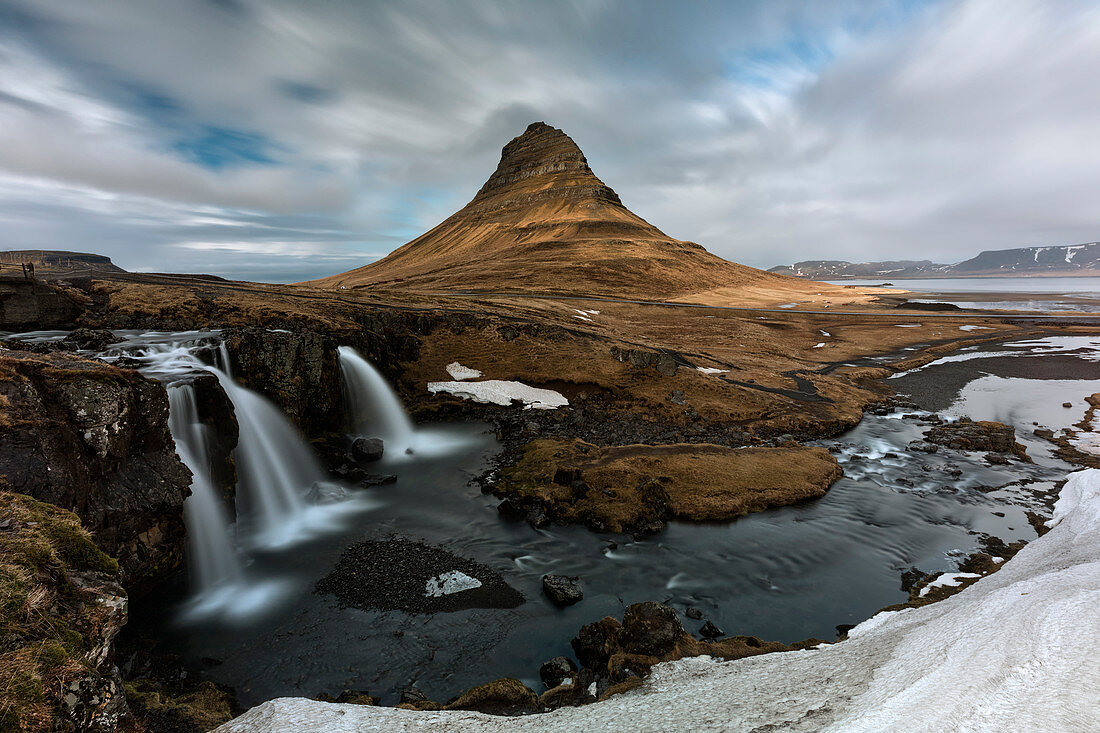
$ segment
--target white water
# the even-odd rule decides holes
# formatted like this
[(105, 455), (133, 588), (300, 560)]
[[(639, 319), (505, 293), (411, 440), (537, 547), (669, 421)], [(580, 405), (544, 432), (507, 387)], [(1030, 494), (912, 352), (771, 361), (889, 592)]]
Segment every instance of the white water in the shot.
[(226, 585), (239, 583), (243, 577), (243, 568), (231, 541), (230, 523), (226, 509), (211, 480), (206, 426), (200, 423), (193, 385), (180, 384), (167, 387), (170, 407), (169, 426), (179, 457), (192, 473), (191, 495), (184, 501), (184, 511), (188, 537), (191, 578), (194, 591), (201, 594)]
[(340, 367), (353, 430), (361, 434), (382, 439), (387, 456), (399, 456), (413, 449), (416, 438), (416, 430), (399, 399), (383, 376), (352, 347), (343, 346), (338, 349)]
[(223, 372), (215, 370), (222, 387), (233, 404), (239, 427), (239, 437), (236, 451), (238, 480), (237, 506), (239, 522), (247, 526), (249, 541), (261, 544), (282, 544), (297, 528), (306, 509), (305, 494), (314, 484), (325, 480), (325, 475), (317, 459), (287, 418), (271, 403), (260, 395), (241, 386)]
[(348, 412), (351, 417), (352, 434), (381, 438), (384, 445), (384, 462), (391, 463), (407, 460), (414, 454), (420, 457), (440, 456), (468, 445), (468, 440), (451, 432), (431, 428), (419, 429), (412, 422), (395, 392), (378, 370), (351, 347), (343, 346), (338, 349), (340, 366)]

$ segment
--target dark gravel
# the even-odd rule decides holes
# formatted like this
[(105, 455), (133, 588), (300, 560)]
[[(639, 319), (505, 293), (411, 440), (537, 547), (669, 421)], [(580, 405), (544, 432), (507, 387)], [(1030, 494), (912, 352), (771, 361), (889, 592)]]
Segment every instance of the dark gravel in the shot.
[[(400, 610), (412, 613), (450, 612), (474, 608), (515, 608), (524, 602), (524, 597), (504, 581), (500, 574), (488, 567), (469, 559), (460, 557), (440, 548), (401, 537), (395, 537), (384, 540), (360, 542), (346, 549), (334, 569), (316, 584), (315, 592), (322, 594), (333, 593), (344, 606), (366, 609)], [(425, 592), (428, 580), (454, 569), (482, 582), (480, 587), (437, 597), (426, 596)]]

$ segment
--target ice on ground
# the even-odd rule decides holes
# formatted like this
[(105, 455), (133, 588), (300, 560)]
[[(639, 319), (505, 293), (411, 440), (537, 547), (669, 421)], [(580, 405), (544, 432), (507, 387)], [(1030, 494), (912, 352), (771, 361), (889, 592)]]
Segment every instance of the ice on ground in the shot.
[(896, 327), (907, 328), (914, 328), (923, 326), (919, 323), (914, 323), (910, 324), (895, 324)]
[(702, 373), (710, 375), (725, 373), (729, 370), (723, 369), (707, 367), (697, 367), (697, 370)]
[(995, 572), (943, 601), (917, 608), (881, 613), (850, 631), (848, 640), (816, 649), (763, 655), (732, 661), (698, 657), (657, 665), (642, 687), (589, 706), (560, 709), (546, 714), (506, 718), (464, 711), (422, 712), (390, 708), (332, 704), (294, 697), (268, 701), (218, 729), (221, 733), (319, 731), (338, 733), (369, 730), (557, 732), (579, 730), (650, 730), (747, 731), (771, 728), (793, 731), (1018, 731), (1031, 730), (1094, 731), (1100, 716), (1100, 661), (1089, 645), (1100, 633), (1100, 472), (1092, 469), (1070, 474), (1055, 508), (1052, 530), (1030, 543)]
[(425, 597), (439, 597), (477, 588), (482, 586), (481, 581), (457, 570), (452, 570), (429, 579), (426, 584)]
[(590, 323), (594, 323), (594, 321), (586, 316), (582, 315), (576, 315), (573, 317)]
[(553, 409), (568, 405), (570, 401), (560, 393), (552, 390), (536, 388), (516, 381), (485, 380), (477, 382), (452, 381), (448, 382), (429, 382), (427, 386), (430, 393), (449, 393), (455, 396), (481, 403), (508, 406), (515, 400), (522, 401), (527, 409)]
[(813, 346), (812, 348), (821, 348), (825, 346), (827, 342), (820, 342)]
[(955, 573), (944, 573), (939, 576), (930, 582), (920, 590), (919, 597), (924, 597), (933, 589), (937, 587), (956, 587), (960, 585), (963, 579), (977, 578), (982, 577), (978, 574), (961, 572)]
[(452, 379), (460, 381), (464, 380), (477, 378), (482, 376), (482, 371), (465, 366), (456, 361), (446, 365), (445, 369)]
[(778, 308), (785, 309), (796, 308), (798, 305), (798, 303), (786, 303), (788, 304), (784, 304), (777, 306)]
[(818, 331), (823, 335), (827, 337), (831, 337), (831, 334), (828, 332), (822, 329)]
[(964, 326), (959, 326), (959, 330), (968, 332), (972, 331), (983, 330), (993, 330), (992, 327), (981, 326), (977, 325), (962, 325)]

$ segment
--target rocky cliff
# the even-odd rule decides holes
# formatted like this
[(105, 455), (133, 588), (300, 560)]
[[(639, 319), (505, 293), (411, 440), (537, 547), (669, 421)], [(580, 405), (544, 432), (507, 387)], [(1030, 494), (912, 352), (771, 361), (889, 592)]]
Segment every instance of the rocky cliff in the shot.
[(65, 288), (39, 281), (28, 280), (21, 276), (15, 277), (4, 275), (0, 277), (0, 330), (17, 331), (61, 328), (70, 327), (83, 311), (86, 297), (70, 288)]
[(0, 476), (5, 477), (13, 490), (77, 513), (101, 549), (118, 559), (122, 578), (128, 589), (142, 589), (148, 582), (181, 565), (184, 547), (183, 501), (189, 493), (191, 475), (178, 458), (167, 426), (168, 402), (163, 386), (133, 371), (59, 352), (37, 353), (0, 348)]

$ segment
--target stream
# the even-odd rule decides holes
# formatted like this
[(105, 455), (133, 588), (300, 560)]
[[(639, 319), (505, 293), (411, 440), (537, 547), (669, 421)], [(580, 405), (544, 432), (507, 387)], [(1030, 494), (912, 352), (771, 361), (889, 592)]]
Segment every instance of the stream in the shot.
[[(195, 613), (194, 589), (183, 582), (168, 585), (161, 596), (133, 604), (132, 625), (156, 630), (165, 647), (204, 670), (205, 677), (232, 686), (245, 707), (279, 696), (337, 695), (343, 689), (367, 690), (387, 704), (396, 704), (401, 687), (414, 683), (433, 699), (443, 701), (473, 685), (511, 675), (539, 692), (538, 666), (551, 657), (571, 654), (569, 642), (583, 624), (622, 612), (631, 603), (654, 599), (683, 610), (692, 605), (726, 632), (788, 642), (810, 638), (835, 639), (838, 624), (857, 624), (884, 606), (906, 600), (898, 575), (912, 565), (929, 572), (953, 570), (958, 560), (977, 549), (982, 533), (1009, 542), (1036, 537), (1024, 512), (1042, 508), (1042, 500), (1073, 467), (1052, 456), (1049, 443), (1032, 434), (1038, 425), (1056, 431), (1083, 419), (1086, 396), (1100, 390), (1100, 339), (1058, 337), (970, 348), (889, 380), (894, 389), (911, 396), (922, 409), (866, 416), (858, 426), (836, 439), (815, 442), (834, 452), (845, 474), (822, 499), (721, 523), (671, 522), (661, 534), (640, 540), (573, 527), (536, 528), (499, 517), (496, 498), (481, 493), (472, 480), (484, 472), (499, 449), (490, 427), (483, 424), (416, 426), (406, 443), (436, 445), (441, 449), (388, 454), (373, 471), (396, 474), (397, 482), (368, 489), (334, 489), (337, 501), (308, 506), (310, 528), (280, 542), (239, 542), (242, 580), (233, 580), (230, 602), (214, 604), (215, 613)], [(436, 545), (494, 569), (527, 600), (516, 608), (472, 609), (429, 615), (341, 607), (335, 598), (312, 591), (351, 544), (397, 536)], [(948, 420), (963, 416), (1011, 423), (1035, 463), (989, 464), (982, 454), (941, 449), (932, 454), (906, 451), (909, 442), (920, 440), (934, 414)], [(149, 334), (118, 332), (122, 344), (109, 353), (163, 353), (217, 333)], [(585, 600), (563, 610), (551, 604), (540, 591), (545, 573), (579, 576)], [(182, 373), (162, 358), (148, 362), (146, 372), (171, 383)], [(703, 622), (684, 620), (686, 629), (695, 633)], [(366, 376), (358, 383), (381, 389)], [(47, 331), (32, 338), (55, 338)]]

